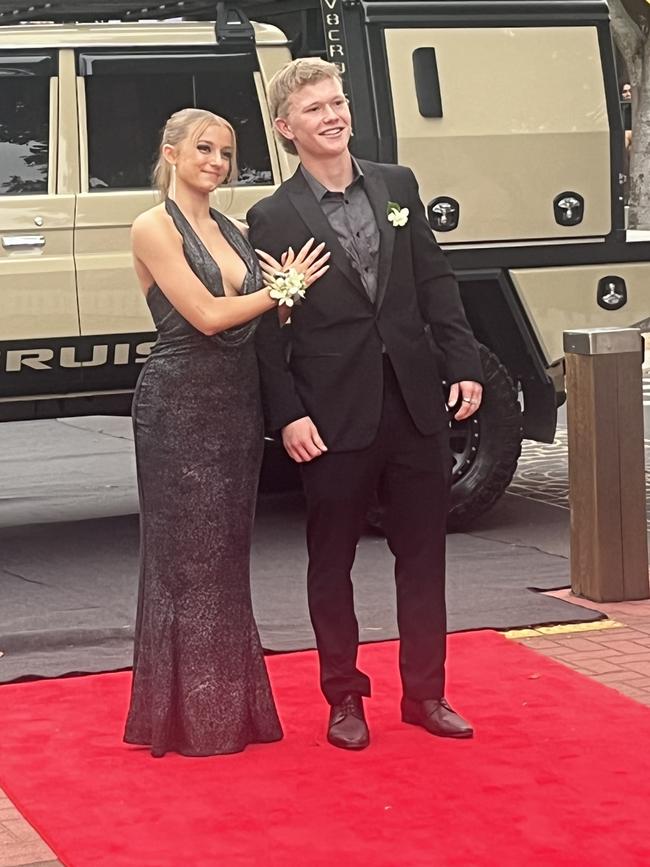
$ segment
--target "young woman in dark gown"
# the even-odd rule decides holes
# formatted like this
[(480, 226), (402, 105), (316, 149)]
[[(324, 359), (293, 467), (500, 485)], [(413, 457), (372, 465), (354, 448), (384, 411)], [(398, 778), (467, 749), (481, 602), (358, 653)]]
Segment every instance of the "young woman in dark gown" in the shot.
[[(258, 261), (245, 236), (245, 228), (209, 206), (209, 193), (236, 175), (234, 131), (228, 122), (204, 110), (186, 109), (171, 116), (165, 128), (155, 177), (166, 201), (137, 217), (132, 234), (135, 268), (158, 331), (158, 339), (142, 371), (134, 396), (133, 415), (141, 520), (141, 562), (132, 692), (125, 734), (127, 743), (149, 745), (154, 757), (173, 751), (194, 757), (243, 751), (247, 744), (274, 741), (282, 737), (252, 610), (249, 577), (250, 543), (263, 439), (257, 364), (252, 338), (258, 317), (276, 305), (263, 281)], [(321, 247), (302, 251), (292, 264), (310, 285), (326, 267)]]

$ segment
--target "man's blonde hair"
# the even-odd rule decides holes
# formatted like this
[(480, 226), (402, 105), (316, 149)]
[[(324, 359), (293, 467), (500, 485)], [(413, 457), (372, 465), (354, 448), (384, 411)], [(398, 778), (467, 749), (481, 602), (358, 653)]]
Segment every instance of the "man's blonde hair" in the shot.
[[(340, 71), (336, 65), (318, 58), (299, 58), (288, 63), (272, 76), (268, 86), (268, 93), (269, 107), (272, 120), (286, 117), (289, 99), (294, 93), (304, 86), (326, 79), (332, 79), (342, 82)], [(285, 138), (276, 128), (275, 135), (280, 145), (288, 153), (296, 155), (297, 151), (292, 141)]]

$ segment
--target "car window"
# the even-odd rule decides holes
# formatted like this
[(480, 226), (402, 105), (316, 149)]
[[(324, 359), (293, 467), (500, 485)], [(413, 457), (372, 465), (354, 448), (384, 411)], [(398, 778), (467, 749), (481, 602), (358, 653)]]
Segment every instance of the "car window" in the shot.
[(0, 195), (21, 195), (46, 193), (48, 186), (49, 131), (49, 78), (41, 75), (23, 75), (18, 68), (9, 72), (6, 67), (0, 70), (2, 84), (0, 88)]
[(230, 58), (207, 58), (211, 62), (171, 59), (166, 63), (143, 57), (85, 64), (93, 73), (86, 76), (86, 102), (88, 141), (89, 191), (149, 188), (161, 131), (166, 120), (173, 112), (186, 107), (197, 107), (210, 110), (230, 121), (237, 133), (239, 175), (238, 185), (272, 184), (272, 170), (267, 141), (251, 68)]

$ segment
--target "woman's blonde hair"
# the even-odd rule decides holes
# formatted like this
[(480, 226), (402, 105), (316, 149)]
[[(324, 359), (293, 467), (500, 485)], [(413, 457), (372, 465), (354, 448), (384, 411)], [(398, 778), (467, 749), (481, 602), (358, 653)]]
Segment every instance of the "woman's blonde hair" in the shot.
[(153, 172), (153, 182), (164, 198), (169, 192), (173, 177), (172, 166), (165, 158), (163, 151), (165, 146), (172, 146), (178, 149), (186, 140), (196, 144), (207, 129), (214, 125), (228, 129), (232, 137), (232, 155), (229, 171), (225, 181), (226, 184), (236, 183), (238, 175), (235, 131), (230, 123), (222, 117), (207, 110), (196, 108), (184, 108), (171, 115), (163, 128), (158, 156)]
[[(318, 58), (300, 58), (288, 63), (274, 74), (269, 82), (268, 89), (269, 108), (272, 120), (287, 117), (289, 97), (303, 86), (327, 79), (333, 79), (342, 82), (340, 71), (336, 65)], [(298, 154), (292, 141), (284, 137), (276, 128), (275, 131), (276, 138), (283, 149), (290, 154)]]

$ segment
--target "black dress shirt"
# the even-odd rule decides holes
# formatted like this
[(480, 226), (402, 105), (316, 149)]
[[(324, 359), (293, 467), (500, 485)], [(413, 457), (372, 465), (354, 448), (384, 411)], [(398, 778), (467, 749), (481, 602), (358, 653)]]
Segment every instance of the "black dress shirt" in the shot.
[(375, 217), (364, 188), (364, 175), (357, 162), (353, 159), (353, 180), (343, 193), (328, 190), (301, 165), (304, 177), (319, 203), (324, 214), (337, 236), (351, 263), (359, 275), (363, 285), (371, 301), (375, 303), (377, 294), (379, 249), (380, 236)]

